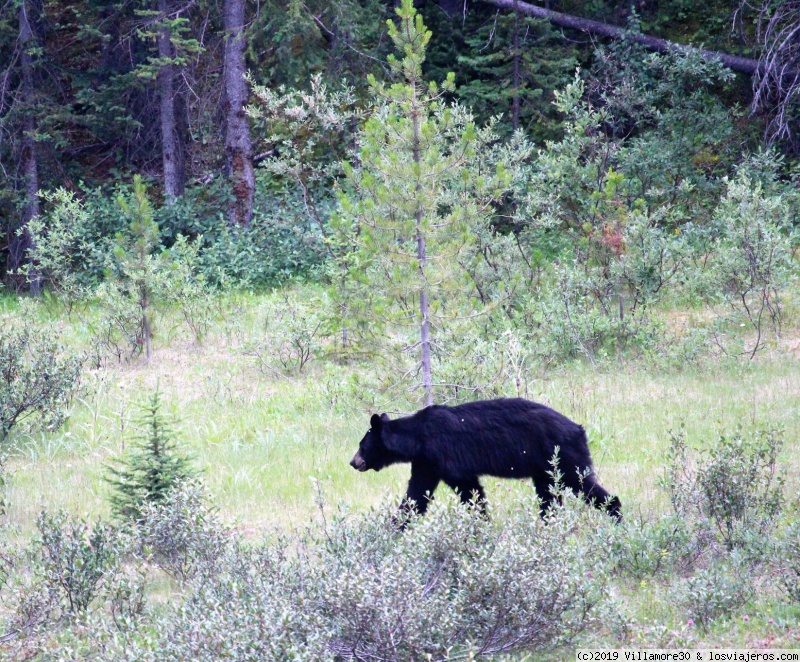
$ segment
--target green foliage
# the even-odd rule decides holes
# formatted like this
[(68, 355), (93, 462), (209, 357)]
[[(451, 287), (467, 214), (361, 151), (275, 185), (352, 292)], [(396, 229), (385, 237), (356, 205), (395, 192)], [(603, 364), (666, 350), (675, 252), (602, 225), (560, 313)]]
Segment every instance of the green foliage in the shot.
[(202, 235), (192, 244), (182, 235), (177, 235), (171, 251), (164, 250), (161, 245), (159, 228), (142, 179), (136, 176), (130, 198), (120, 195), (117, 202), (127, 219), (126, 228), (115, 236), (108, 265), (107, 278), (95, 291), (103, 309), (95, 331), (95, 344), (100, 354), (109, 352), (121, 360), (124, 355), (132, 357), (143, 352), (149, 362), (152, 353), (151, 342), (153, 334), (154, 316), (159, 303), (178, 303), (185, 321), (198, 342), (202, 341), (209, 324), (213, 302), (201, 264), (200, 255)]
[(71, 617), (85, 612), (98, 594), (101, 586), (119, 561), (116, 534), (114, 528), (101, 522), (90, 525), (84, 520), (73, 519), (62, 512), (53, 515), (43, 511), (37, 520), (41, 550), (41, 579), (62, 611)]
[[(547, 525), (525, 513), (499, 529), (461, 505), (435, 506), (424, 521), (415, 522), (399, 537), (392, 522), (396, 507), (385, 507), (358, 517), (340, 515), (307, 535), (296, 554), (290, 542), (277, 536), (257, 545), (215, 543), (223, 533), (219, 528), (196, 531), (197, 541), (216, 551), (208, 558), (193, 547), (191, 554), (197, 565), (193, 580), (184, 582), (181, 605), (165, 605), (147, 621), (146, 627), (116, 635), (108, 644), (116, 659), (197, 659), (202, 657), (313, 660), (332, 660), (351, 653), (361, 658), (405, 660), (489, 657), (511, 651), (543, 651), (568, 641), (591, 624), (606, 582), (600, 551), (601, 537), (591, 531), (575, 534), (585, 523), (586, 510), (569, 507), (558, 509)], [(174, 505), (191, 521), (204, 509), (196, 500)], [(535, 508), (534, 497), (524, 506)], [(224, 637), (208, 634), (224, 632)]]
[(217, 573), (223, 556), (234, 541), (234, 532), (223, 527), (202, 486), (197, 480), (188, 480), (185, 472), (178, 480), (178, 473), (170, 468), (175, 479), (167, 485), (163, 480), (158, 486), (158, 493), (140, 503), (137, 525), (137, 529), (140, 551), (143, 557), (177, 580), (186, 581), (200, 574), (207, 578)]
[[(258, 180), (257, 190), (263, 193), (257, 198), (253, 218), (249, 227), (231, 227), (220, 217), (204, 234), (203, 246), (198, 255), (199, 264), (207, 282), (219, 287), (260, 288), (270, 287), (293, 279), (312, 278), (322, 262), (326, 253), (321, 232), (315, 221), (308, 217), (302, 197), (290, 192), (275, 196)], [(325, 207), (324, 202), (317, 201), (318, 207)]]
[(154, 300), (166, 289), (167, 263), (163, 254), (153, 254), (160, 245), (160, 235), (158, 226), (153, 217), (153, 212), (143, 180), (138, 175), (134, 177), (133, 191), (129, 200), (121, 194), (117, 201), (127, 220), (125, 231), (116, 234), (107, 280), (98, 288), (97, 293), (104, 307), (98, 335), (101, 345), (120, 354), (122, 350), (121, 342), (127, 342), (131, 357), (144, 351), (148, 362), (151, 356), (152, 320)]
[(169, 288), (165, 295), (166, 299), (177, 304), (181, 311), (184, 321), (191, 331), (197, 343), (202, 343), (209, 330), (215, 314), (215, 302), (213, 294), (201, 269), (199, 254), (203, 236), (190, 243), (185, 236), (179, 235), (170, 252), (173, 257)]
[(323, 71), (330, 80), (362, 81), (366, 73), (376, 69), (374, 58), (381, 55), (380, 49), (385, 33), (382, 29), (387, 11), (386, 4), (377, 0), (313, 0), (306, 2), (295, 0), (268, 0), (257, 15), (250, 30), (249, 41), (250, 58), (259, 66), (260, 79), (272, 81), (276, 85), (298, 87), (305, 84), (311, 74)]
[(675, 591), (676, 596), (681, 602), (687, 617), (705, 629), (715, 620), (727, 617), (735, 610), (747, 603), (753, 597), (753, 587), (751, 579), (748, 575), (749, 569), (739, 556), (733, 554), (729, 560), (717, 560), (708, 567), (700, 570), (683, 582)]
[(88, 261), (88, 256), (98, 248), (89, 244), (85, 238), (85, 229), (89, 223), (89, 215), (85, 206), (72, 192), (61, 188), (43, 195), (44, 202), (53, 206), (45, 218), (33, 218), (26, 226), (34, 244), (30, 252), (30, 260), (23, 269), (28, 278), (40, 278), (57, 296), (70, 314), (75, 304), (85, 299), (89, 291), (84, 274)]
[(792, 206), (785, 196), (765, 190), (761, 183), (752, 181), (744, 168), (735, 179), (726, 181), (727, 190), (716, 210), (711, 240), (715, 254), (710, 268), (704, 275), (711, 281), (708, 286), (714, 303), (722, 304), (723, 310), (718, 314), (716, 339), (718, 344), (725, 352), (734, 353), (733, 344), (737, 343), (738, 337), (731, 341), (724, 336), (732, 328), (745, 327), (752, 338), (745, 338), (741, 353), (752, 359), (758, 351), (764, 347), (769, 329), (776, 337), (780, 334), (783, 301), (787, 288), (796, 279), (796, 271), (792, 258), (792, 250), (798, 239), (794, 233)]
[(261, 372), (275, 376), (301, 372), (310, 361), (317, 357), (320, 351), (320, 332), (322, 321), (319, 311), (326, 307), (325, 300), (311, 299), (307, 301), (301, 301), (294, 295), (286, 294), (276, 301), (269, 301), (262, 305), (258, 313), (260, 320), (259, 337), (245, 346), (244, 353), (254, 358), (257, 366)]
[(800, 602), (800, 522), (796, 518), (783, 529), (781, 542), (778, 547), (781, 561), (781, 584), (790, 599), (796, 602)]
[(664, 482), (670, 494), (676, 515), (714, 532), (727, 550), (743, 547), (753, 550), (760, 547), (758, 538), (766, 535), (780, 514), (784, 504), (784, 480), (777, 472), (777, 457), (783, 444), (783, 433), (776, 429), (761, 429), (748, 433), (739, 428), (732, 436), (721, 433), (716, 444), (698, 457), (690, 453), (683, 428), (671, 432), (671, 444), (668, 457), (669, 467)]
[(667, 576), (677, 570), (689, 570), (702, 549), (697, 547), (692, 530), (682, 518), (676, 515), (664, 515), (654, 519), (648, 519), (641, 516), (635, 519), (627, 517), (622, 526), (612, 534), (612, 554), (620, 572), (636, 580)]
[[(8, 505), (6, 490), (8, 482), (8, 477), (6, 467), (6, 461), (7, 459), (5, 454), (0, 454), (0, 517), (5, 516)], [(1, 566), (0, 568), (0, 585), (4, 584), (3, 580), (6, 574)], [(3, 564), (0, 561), (0, 566)]]
[(4, 440), (12, 428), (23, 422), (32, 429), (53, 429), (58, 427), (67, 419), (69, 405), (77, 388), (82, 366), (82, 359), (75, 355), (65, 354), (52, 329), (37, 328), (29, 319), (27, 324), (22, 328), (6, 325), (0, 331), (0, 443)]
[[(503, 122), (498, 127), (498, 132), (506, 135), (514, 129), (514, 99), (519, 98), (517, 126), (538, 143), (555, 138), (560, 130), (560, 119), (553, 103), (553, 91), (563, 88), (577, 64), (575, 46), (561, 39), (548, 22), (510, 12), (506, 14), (484, 14), (480, 25), (464, 37), (466, 47), (458, 50), (456, 56), (460, 68), (459, 85), (455, 94), (465, 106), (469, 107), (479, 121), (487, 122), (493, 117), (503, 114)], [(432, 48), (438, 48), (436, 39)], [(478, 15), (477, 7), (471, 12)]]
[(179, 454), (171, 421), (164, 416), (161, 392), (156, 390), (147, 402), (140, 406), (141, 414), (137, 422), (140, 430), (133, 446), (117, 468), (109, 467), (107, 480), (115, 490), (110, 499), (112, 510), (118, 518), (140, 520), (143, 516), (143, 510), (147, 504), (163, 502), (170, 490), (195, 474), (187, 457)]
[[(452, 74), (440, 85), (423, 81), (422, 66), (431, 35), (408, 0), (397, 10), (400, 23), (389, 22), (389, 33), (402, 60), (390, 54), (388, 61), (396, 81), (389, 86), (372, 77), (369, 81), (378, 107), (365, 123), (359, 138), (360, 149), (357, 163), (346, 167), (347, 178), (340, 196), (340, 227), (351, 234), (340, 238), (340, 246), (356, 245), (366, 259), (356, 262), (370, 286), (380, 293), (385, 303), (377, 308), (394, 323), (419, 330), (425, 402), (431, 397), (428, 329), (443, 320), (447, 295), (458, 287), (459, 256), (472, 241), (471, 228), (487, 224), (494, 206), (510, 185), (511, 177), (502, 161), (487, 166), (482, 154), (496, 138), (491, 126), (479, 130), (468, 111), (445, 103), (445, 95), (455, 90)], [(341, 300), (342, 309), (350, 312), (347, 300)]]

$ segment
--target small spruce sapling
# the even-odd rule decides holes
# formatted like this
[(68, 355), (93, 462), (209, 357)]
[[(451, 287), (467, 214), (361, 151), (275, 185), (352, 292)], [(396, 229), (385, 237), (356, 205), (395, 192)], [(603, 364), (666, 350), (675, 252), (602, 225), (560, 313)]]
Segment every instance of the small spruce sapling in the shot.
[(160, 233), (144, 183), (137, 174), (134, 178), (134, 190), (129, 200), (119, 195), (118, 203), (128, 220), (128, 226), (125, 232), (118, 233), (114, 239), (113, 252), (106, 282), (99, 288), (98, 293), (104, 306), (103, 341), (107, 346), (116, 346), (118, 333), (122, 335), (130, 346), (132, 355), (144, 351), (148, 363), (151, 356), (153, 302), (163, 294), (170, 274), (170, 262), (165, 254), (156, 252), (160, 245)]
[(192, 468), (190, 458), (178, 452), (175, 432), (170, 421), (163, 413), (162, 393), (157, 389), (141, 407), (141, 416), (138, 422), (141, 432), (137, 437), (133, 446), (118, 467), (109, 467), (106, 479), (114, 489), (109, 501), (113, 512), (118, 518), (140, 520), (145, 505), (163, 502), (168, 492), (173, 488), (196, 475), (196, 471)]

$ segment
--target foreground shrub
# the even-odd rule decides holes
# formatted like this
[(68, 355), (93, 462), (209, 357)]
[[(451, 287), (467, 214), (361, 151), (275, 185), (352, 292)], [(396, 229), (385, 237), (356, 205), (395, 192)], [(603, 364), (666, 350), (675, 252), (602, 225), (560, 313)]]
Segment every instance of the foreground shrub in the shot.
[(142, 506), (137, 527), (142, 554), (173, 578), (184, 581), (199, 575), (206, 577), (215, 574), (233, 534), (221, 524), (201, 484), (196, 481), (187, 481), (175, 486), (158, 501), (147, 501)]
[(64, 349), (47, 331), (33, 328), (0, 328), (0, 443), (4, 440), (12, 428), (24, 421), (32, 428), (54, 429), (62, 424), (67, 416), (68, 407), (77, 387), (82, 363), (77, 356), (64, 356)]
[(676, 569), (685, 569), (690, 567), (700, 550), (690, 528), (684, 520), (675, 515), (666, 515), (653, 520), (627, 518), (622, 526), (612, 533), (612, 553), (618, 569), (627, 576), (639, 580), (663, 575)]
[[(131, 659), (439, 660), (487, 656), (519, 649), (541, 649), (564, 643), (589, 625), (594, 608), (604, 596), (604, 556), (598, 522), (570, 497), (567, 506), (557, 506), (546, 524), (530, 514), (538, 509), (533, 495), (519, 513), (497, 526), (453, 501), (434, 504), (425, 520), (414, 520), (403, 535), (396, 531), (394, 504), (358, 517), (338, 516), (319, 533), (311, 532), (299, 546), (278, 538), (255, 548), (232, 543), (220, 555), (200, 563), (214, 572), (197, 571), (181, 606), (169, 609), (144, 632), (133, 633), (123, 641), (119, 656)], [(220, 533), (197, 534), (209, 543)]]
[(687, 617), (703, 627), (707, 627), (714, 620), (727, 617), (735, 610), (744, 605), (754, 594), (753, 586), (748, 576), (749, 570), (739, 555), (733, 554), (728, 559), (717, 560), (707, 568), (700, 570), (680, 584), (676, 590), (678, 600), (683, 607)]
[(114, 528), (102, 522), (91, 525), (82, 520), (70, 518), (63, 512), (52, 514), (42, 512), (37, 520), (37, 527), (40, 535), (41, 565), (41, 576), (44, 584), (55, 599), (62, 613), (73, 616), (86, 611), (98, 593), (101, 584), (108, 576), (118, 561), (117, 535)]
[(517, 649), (540, 649), (565, 643), (588, 625), (591, 612), (603, 596), (604, 550), (592, 524), (570, 503), (557, 509), (546, 523), (531, 514), (538, 510), (534, 497), (521, 504), (520, 513), (504, 522), (501, 529), (477, 515), (475, 511), (454, 505), (434, 506), (429, 517), (415, 521), (402, 537), (390, 538), (393, 525), (389, 514), (365, 522), (341, 523), (331, 531), (316, 574), (323, 611), (331, 618), (335, 635), (330, 647), (342, 658), (388, 660), (450, 659), (469, 655), (486, 656)]
[(690, 453), (685, 437), (685, 430), (671, 433), (671, 447), (669, 453), (669, 472), (665, 480), (676, 514), (696, 523), (698, 531), (704, 528), (714, 533), (728, 551), (738, 547), (758, 547), (758, 538), (766, 535), (781, 512), (784, 504), (783, 479), (777, 473), (777, 456), (783, 444), (783, 433), (777, 429), (758, 430), (748, 433), (740, 428), (732, 435), (720, 434), (717, 444), (702, 454)]

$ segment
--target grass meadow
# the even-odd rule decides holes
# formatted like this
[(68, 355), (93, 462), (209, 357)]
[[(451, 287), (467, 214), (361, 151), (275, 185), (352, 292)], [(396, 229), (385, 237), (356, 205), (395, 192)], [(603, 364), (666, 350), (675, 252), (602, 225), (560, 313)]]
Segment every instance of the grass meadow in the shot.
[[(174, 417), (182, 449), (193, 457), (222, 515), (254, 541), (270, 530), (300, 531), (319, 516), (319, 494), (327, 507), (363, 512), (389, 497), (400, 498), (408, 478), (409, 466), (396, 466), (378, 473), (357, 473), (348, 464), (373, 412), (353, 385), (353, 374), (370, 369), (369, 365), (343, 365), (321, 360), (311, 361), (301, 373), (289, 376), (265, 375), (242, 349), (259, 331), (254, 312), (265, 295), (238, 295), (220, 302), (220, 310), (232, 311), (217, 319), (200, 345), (183, 330), (175, 312), (163, 316), (158, 323), (152, 361), (110, 362), (87, 370), (67, 424), (57, 431), (45, 433), (12, 432), (7, 441), (9, 481), (7, 518), (22, 539), (34, 535), (36, 515), (43, 509), (59, 509), (93, 518), (109, 516), (108, 487), (104, 480), (107, 465), (121, 455), (135, 434), (136, 404), (159, 387), (168, 412)], [(671, 430), (683, 425), (690, 445), (701, 448), (713, 443), (721, 430), (781, 427), (786, 433), (780, 464), (786, 473), (789, 502), (797, 503), (800, 480), (800, 343), (795, 332), (786, 332), (782, 340), (752, 361), (714, 360), (670, 371), (635, 363), (610, 363), (598, 368), (580, 365), (529, 375), (529, 396), (556, 409), (586, 426), (596, 467), (604, 487), (620, 496), (626, 518), (668, 511), (668, 497), (660, 487)], [(800, 647), (800, 609), (763, 600), (751, 606), (747, 622), (737, 618), (711, 629), (703, 641), (710, 645)], [(655, 623), (671, 622), (659, 584), (632, 586), (623, 582), (614, 590), (641, 626), (642, 637), (652, 644), (669, 640)], [(533, 490), (529, 482), (485, 478), (491, 516), (502, 519), (504, 511), (516, 508), (521, 494)], [(69, 319), (54, 305), (38, 313), (56, 323), (68, 344), (82, 347), (89, 337), (85, 320), (79, 313)], [(3, 304), (3, 316), (16, 316), (18, 303), (7, 298)], [(401, 415), (390, 399), (383, 400), (379, 410)], [(451, 498), (440, 488), (438, 498)]]

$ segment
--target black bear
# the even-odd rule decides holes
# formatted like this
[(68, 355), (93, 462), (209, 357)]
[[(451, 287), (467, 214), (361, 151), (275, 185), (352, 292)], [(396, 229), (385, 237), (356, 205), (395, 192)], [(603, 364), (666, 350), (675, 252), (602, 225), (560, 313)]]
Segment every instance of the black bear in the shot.
[(611, 495), (596, 481), (584, 428), (549, 407), (523, 399), (496, 399), (453, 406), (429, 406), (412, 415), (392, 420), (386, 414), (371, 416), (370, 426), (350, 464), (359, 471), (376, 470), (401, 462), (411, 462), (411, 474), (405, 504), (423, 513), (439, 482), (443, 481), (460, 495), (462, 502), (467, 503), (474, 497), (482, 510), (486, 498), (478, 477), (486, 475), (508, 478), (531, 478), (542, 505), (542, 515), (551, 504), (552, 477), (548, 475), (555, 450), (559, 446), (559, 466), (565, 485), (618, 520), (622, 518), (620, 500)]

